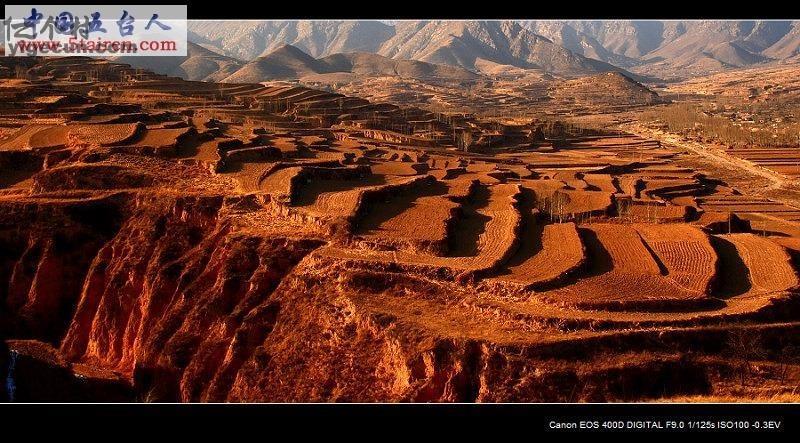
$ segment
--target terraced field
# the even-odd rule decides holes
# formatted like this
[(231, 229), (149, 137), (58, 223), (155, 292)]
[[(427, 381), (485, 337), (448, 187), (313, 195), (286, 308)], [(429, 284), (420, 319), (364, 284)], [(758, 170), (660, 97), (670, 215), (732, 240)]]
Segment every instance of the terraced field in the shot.
[[(646, 400), (729, 394), (739, 366), (731, 337), (757, 337), (765, 360), (800, 374), (794, 349), (800, 327), (797, 266), (800, 261), (800, 208), (751, 193), (719, 178), (719, 169), (690, 167), (696, 153), (616, 130), (593, 130), (552, 139), (540, 137), (546, 123), (439, 113), (281, 83), (241, 85), (194, 82), (139, 72), (120, 64), (91, 63), (103, 80), (85, 81), (85, 62), (44, 60), (29, 68), (29, 80), (0, 80), (14, 99), (0, 109), (3, 128), (0, 144), (0, 281), (4, 318), (13, 319), (0, 332), (26, 358), (55, 354), (62, 370), (86, 367), (114, 375), (116, 382), (154, 400), (263, 401), (491, 401)], [(737, 393), (788, 392), (793, 386), (758, 375)], [(467, 128), (480, 141), (463, 148), (452, 135)], [(41, 344), (20, 344), (21, 336)]]
[(521, 239), (520, 249), (516, 256), (511, 258), (507, 264), (507, 274), (498, 276), (497, 281), (515, 283), (527, 289), (536, 289), (557, 283), (580, 270), (586, 259), (584, 248), (574, 222), (554, 224), (537, 224), (528, 233), (530, 237)]
[(728, 149), (726, 152), (732, 155), (746, 160), (768, 169), (793, 178), (800, 176), (800, 156), (795, 148), (762, 148), (754, 147), (743, 149)]
[(733, 244), (739, 257), (746, 266), (750, 288), (748, 292), (761, 293), (769, 293), (787, 291), (794, 288), (798, 285), (798, 279), (796, 271), (791, 264), (791, 260), (785, 249), (771, 240), (747, 233), (724, 235), (720, 237)]
[(710, 291), (712, 282), (716, 276), (716, 270), (718, 266), (716, 254), (710, 243), (707, 235), (698, 228), (682, 224), (665, 224), (663, 225), (640, 225), (635, 227), (649, 249), (656, 257), (664, 268), (667, 276), (686, 289), (706, 294)]
[(581, 279), (573, 285), (559, 290), (554, 299), (588, 308), (597, 307), (630, 306), (636, 308), (646, 308), (651, 305), (656, 307), (665, 306), (687, 300), (691, 301), (704, 297), (704, 293), (690, 290), (679, 285), (675, 280), (668, 278), (669, 269), (643, 240), (634, 227), (611, 224), (592, 224), (585, 227), (581, 232), (591, 266), (588, 272), (587, 278)]
[(379, 244), (387, 244), (405, 246), (413, 250), (428, 251), (437, 255), (443, 255), (448, 250), (448, 232), (457, 219), (457, 211), (460, 205), (449, 198), (449, 189), (446, 183), (435, 181), (403, 194), (390, 196), (388, 201), (369, 209), (366, 215), (362, 216), (357, 234), (362, 232), (365, 239), (374, 241)]

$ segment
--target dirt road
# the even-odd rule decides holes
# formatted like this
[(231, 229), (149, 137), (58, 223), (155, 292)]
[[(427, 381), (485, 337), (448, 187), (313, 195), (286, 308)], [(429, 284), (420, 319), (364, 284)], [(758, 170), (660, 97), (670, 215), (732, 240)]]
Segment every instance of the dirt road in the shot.
[(643, 127), (637, 123), (628, 123), (620, 125), (619, 129), (644, 137), (658, 140), (665, 146), (683, 149), (700, 157), (709, 164), (715, 166), (714, 175), (723, 180), (731, 186), (750, 195), (757, 195), (787, 204), (793, 207), (800, 208), (800, 183), (796, 180), (743, 159), (735, 157), (727, 153), (722, 149), (711, 145), (689, 140), (683, 140), (679, 135)]

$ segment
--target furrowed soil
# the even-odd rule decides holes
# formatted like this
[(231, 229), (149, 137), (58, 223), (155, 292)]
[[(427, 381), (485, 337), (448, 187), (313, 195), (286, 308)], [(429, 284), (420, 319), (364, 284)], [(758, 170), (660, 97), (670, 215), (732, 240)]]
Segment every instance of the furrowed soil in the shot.
[[(115, 62), (45, 58), (16, 69), (11, 57), (5, 72), (26, 72), (26, 79), (0, 79), (6, 103), (0, 109), (4, 124), (0, 146), (0, 338), (5, 342), (0, 370), (16, 401), (179, 401), (524, 402), (796, 399), (796, 381), (800, 376), (800, 300), (797, 268), (800, 263), (800, 211), (793, 201), (793, 179), (643, 131), (610, 130), (542, 137), (543, 122), (451, 114), (348, 96), (286, 83), (232, 84), (187, 81), (136, 70)], [(768, 162), (784, 153), (764, 152), (750, 160)], [(740, 372), (754, 364), (782, 371)]]

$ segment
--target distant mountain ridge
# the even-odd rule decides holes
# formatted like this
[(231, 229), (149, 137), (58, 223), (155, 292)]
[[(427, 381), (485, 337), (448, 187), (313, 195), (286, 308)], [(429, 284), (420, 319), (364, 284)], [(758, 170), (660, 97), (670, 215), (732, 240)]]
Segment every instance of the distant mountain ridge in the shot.
[(790, 60), (800, 54), (800, 21), (685, 20), (681, 21), (633, 21), (629, 20), (587, 21), (525, 21), (521, 24), (528, 29), (552, 39), (573, 52), (628, 68), (637, 73), (672, 73), (679, 76), (703, 74), (771, 62)]
[(371, 53), (394, 59), (415, 60), (475, 70), (485, 62), (527, 69), (533, 68), (560, 75), (578, 76), (611, 71), (627, 71), (644, 75), (690, 76), (765, 63), (796, 60), (800, 54), (800, 21), (685, 20), (659, 21), (607, 20), (447, 21), (425, 20), (392, 22), (335, 20), (307, 21), (276, 20), (228, 22), (190, 21), (190, 40), (221, 54), (247, 61), (266, 55), (286, 44), (292, 45), (315, 58), (322, 58), (335, 53)]
[(215, 46), (217, 52), (243, 60), (249, 61), (269, 53), (287, 44), (294, 46), (315, 58), (322, 57), (335, 53), (354, 52), (366, 52), (377, 53), (380, 45), (394, 34), (394, 27), (378, 21), (314, 20), (244, 20), (240, 21), (189, 21), (189, 39), (198, 38)]
[(187, 56), (120, 56), (112, 59), (117, 62), (129, 64), (133, 67), (147, 69), (157, 73), (198, 81), (220, 81), (238, 71), (245, 63), (239, 60), (219, 54), (199, 44), (188, 42)]
[(223, 81), (242, 83), (258, 82), (270, 80), (282, 80), (301, 79), (305, 77), (322, 74), (345, 73), (360, 75), (381, 76), (385, 75), (426, 79), (444, 79), (452, 81), (475, 80), (479, 75), (466, 69), (412, 60), (395, 60), (375, 54), (358, 52), (340, 53), (317, 59), (299, 49), (291, 45), (284, 45), (267, 54), (250, 61)]
[(319, 58), (338, 53), (371, 53), (395, 60), (413, 60), (474, 70), (484, 61), (523, 68), (534, 68), (561, 75), (576, 76), (604, 72), (625, 70), (606, 62), (577, 54), (525, 28), (515, 21), (399, 21), (391, 25), (376, 21), (295, 21), (189, 22), (190, 38), (227, 55), (249, 61), (267, 55), (287, 44), (294, 46), (313, 57)]

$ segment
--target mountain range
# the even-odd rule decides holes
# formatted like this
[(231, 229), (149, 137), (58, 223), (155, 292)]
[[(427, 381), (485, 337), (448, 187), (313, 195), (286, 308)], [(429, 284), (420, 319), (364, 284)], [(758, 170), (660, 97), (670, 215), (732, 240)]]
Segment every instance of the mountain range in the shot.
[(665, 76), (685, 77), (772, 62), (794, 61), (800, 53), (800, 21), (772, 21), (713, 20), (651, 21), (605, 20), (601, 21), (525, 21), (521, 23), (525, 28), (548, 38), (573, 52), (630, 69), (634, 72)]
[(413, 60), (395, 60), (377, 54), (361, 52), (338, 53), (317, 59), (291, 45), (284, 45), (251, 61), (225, 79), (226, 82), (249, 83), (270, 80), (283, 80), (300, 79), (328, 74), (345, 74), (379, 76), (393, 76), (422, 79), (438, 79), (458, 82), (477, 79), (478, 74), (462, 68), (436, 64)]
[(459, 21), (399, 21), (391, 25), (377, 21), (251, 21), (233, 22), (189, 21), (190, 41), (222, 54), (244, 60), (250, 60), (266, 56), (284, 45), (291, 45), (316, 58), (328, 56), (337, 53), (371, 53), (395, 60), (413, 60), (462, 68), (476, 72), (482, 64), (501, 65), (530, 69), (539, 69), (559, 75), (574, 76), (623, 70), (609, 63), (577, 54), (526, 28), (516, 21)]
[(306, 21), (189, 21), (189, 41), (226, 56), (247, 61), (266, 56), (285, 45), (291, 45), (317, 59), (338, 53), (371, 53), (397, 60), (413, 60), (479, 71), (481, 66), (505, 65), (518, 68), (537, 69), (563, 76), (578, 76), (601, 72), (626, 70), (642, 75), (679, 78), (772, 62), (796, 61), (800, 56), (800, 21), (683, 20), (675, 21), (596, 20), (528, 21), (424, 20), (395, 22), (330, 20)]
[(338, 53), (317, 59), (297, 48), (291, 45), (283, 45), (262, 56), (247, 62), (217, 53), (195, 43), (189, 42), (186, 56), (163, 57), (133, 56), (120, 56), (112, 59), (116, 62), (125, 63), (137, 68), (147, 69), (157, 73), (183, 78), (187, 80), (240, 83), (255, 83), (272, 80), (284, 80), (309, 79), (319, 81), (327, 78), (346, 81), (358, 76), (393, 76), (426, 80), (445, 80), (449, 82), (460, 82), (478, 79), (480, 75), (464, 68), (435, 64), (413, 60), (395, 60), (377, 54), (360, 52)]
[(218, 82), (223, 80), (236, 72), (246, 64), (242, 61), (220, 54), (190, 41), (187, 46), (187, 56), (119, 56), (112, 59), (116, 62), (125, 63), (135, 68), (147, 69), (157, 73), (173, 76), (195, 81), (207, 81)]

